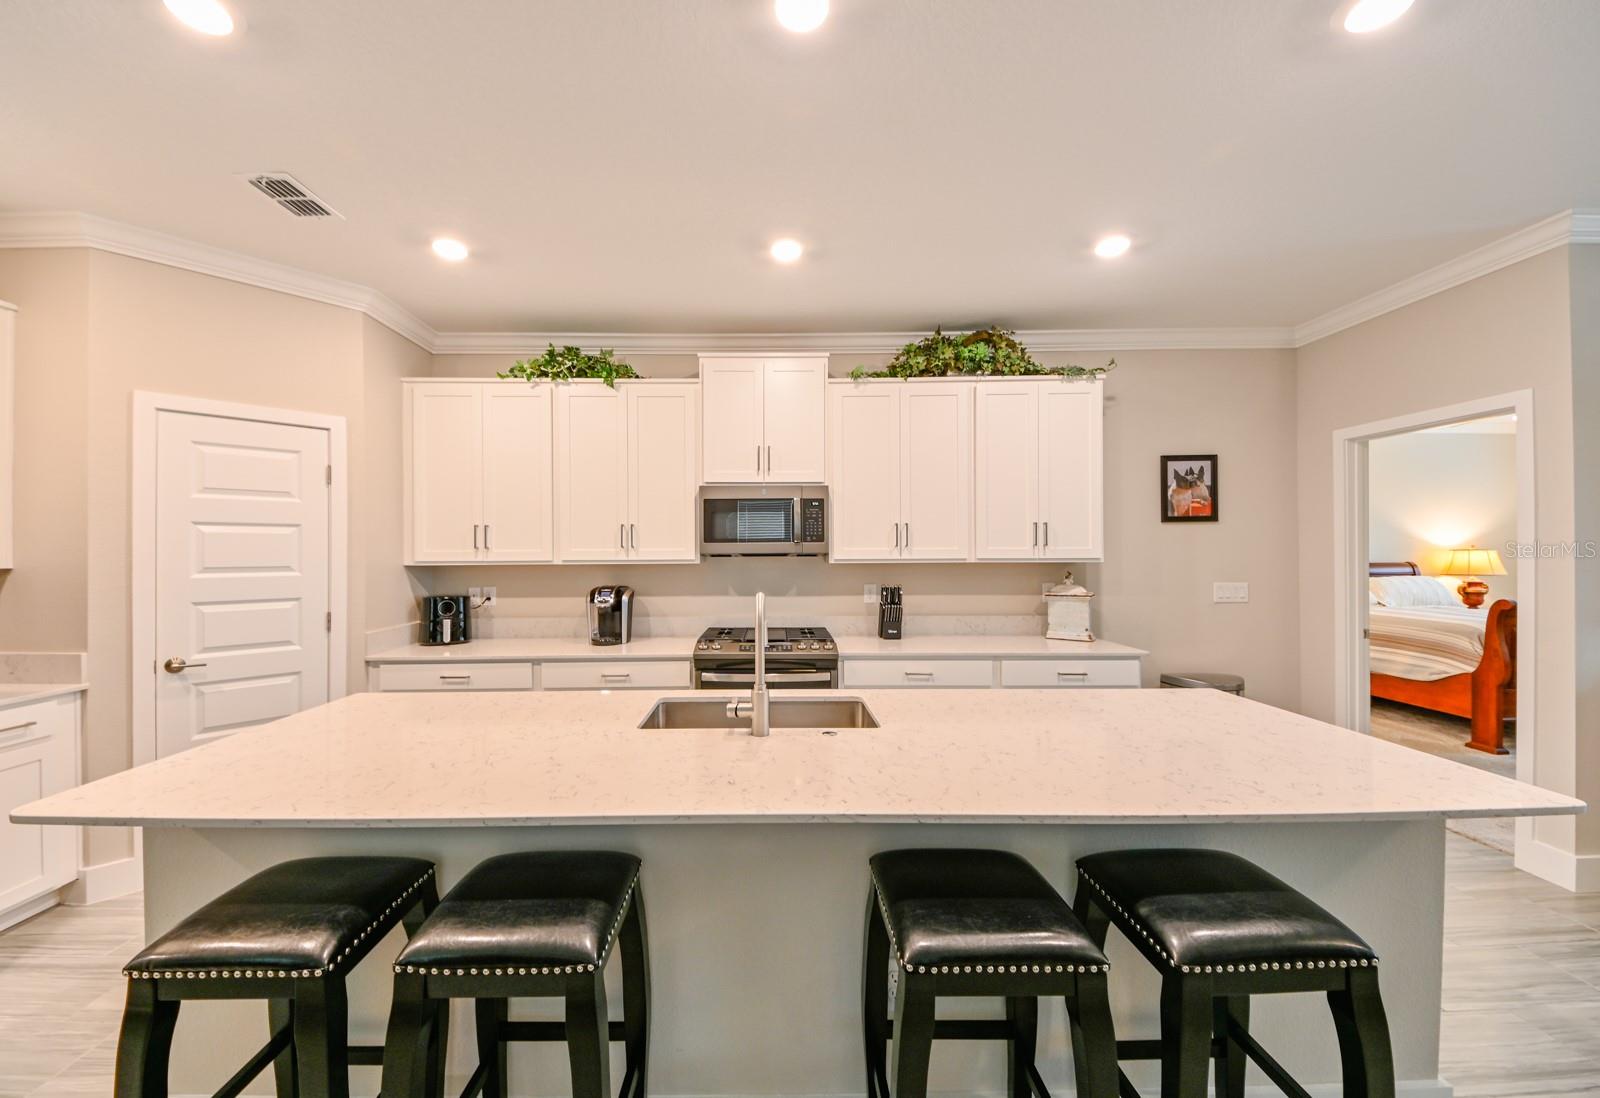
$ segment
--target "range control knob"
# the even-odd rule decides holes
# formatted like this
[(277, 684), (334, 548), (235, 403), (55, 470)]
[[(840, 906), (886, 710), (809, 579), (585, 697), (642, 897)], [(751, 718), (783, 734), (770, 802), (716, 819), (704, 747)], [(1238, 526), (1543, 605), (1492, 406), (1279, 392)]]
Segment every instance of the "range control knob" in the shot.
[(722, 646), (721, 641), (714, 641), (710, 643), (710, 648), (714, 650), (721, 650)]
[(831, 650), (835, 648), (834, 642), (830, 641), (822, 642), (822, 647), (826, 650)]

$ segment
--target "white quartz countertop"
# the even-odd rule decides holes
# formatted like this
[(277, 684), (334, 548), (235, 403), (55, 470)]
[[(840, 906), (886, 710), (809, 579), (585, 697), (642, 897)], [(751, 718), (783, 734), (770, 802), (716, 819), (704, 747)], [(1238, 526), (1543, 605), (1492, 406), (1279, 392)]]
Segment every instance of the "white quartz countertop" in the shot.
[[(406, 645), (368, 655), (367, 663), (444, 662), (487, 662), (688, 659), (693, 653), (696, 637), (656, 637), (639, 639), (625, 645), (599, 646), (590, 644), (586, 638), (490, 638), (449, 646)], [(1136, 658), (1148, 654), (1143, 650), (1101, 639), (1090, 642), (1048, 640), (1039, 635), (998, 635), (974, 634), (913, 636), (897, 641), (882, 640), (874, 636), (836, 636), (839, 651), (842, 658), (1074, 658), (1081, 659)]]
[(776, 730), (766, 740), (729, 730), (638, 730), (657, 695), (641, 691), (358, 694), (21, 807), (11, 814), (16, 822), (189, 827), (407, 827), (585, 824), (916, 822), (921, 823), (1154, 823), (1360, 820), (1576, 813), (1582, 802), (1231, 695), (1211, 690), (861, 690), (883, 727), (867, 730)]
[(0, 710), (7, 709), (61, 696), (80, 693), (87, 690), (87, 683), (9, 683), (0, 683)]

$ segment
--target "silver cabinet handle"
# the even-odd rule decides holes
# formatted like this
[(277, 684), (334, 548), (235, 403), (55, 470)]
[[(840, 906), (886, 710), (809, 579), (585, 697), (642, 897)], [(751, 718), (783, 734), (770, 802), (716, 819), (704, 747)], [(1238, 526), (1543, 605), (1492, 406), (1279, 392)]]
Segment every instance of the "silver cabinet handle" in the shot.
[(470, 674), (455, 674), (451, 675), (443, 674), (439, 674), (439, 680), (445, 682), (459, 682), (463, 683), (470, 682), (472, 677)]
[(921, 679), (932, 680), (934, 677), (934, 673), (930, 671), (916, 671), (908, 670), (904, 672), (905, 678)]
[(30, 720), (15, 725), (9, 726), (0, 730), (0, 736), (8, 735), (12, 733), (23, 732), (38, 725), (36, 720)]
[(1044, 546), (1049, 547), (1049, 528), (1048, 521), (1043, 522)]
[(762, 446), (758, 443), (756, 447), (757, 461), (757, 466), (756, 471), (758, 475), (762, 472)]
[(630, 548), (637, 549), (636, 538), (636, 525), (629, 523), (629, 542)]
[(1039, 523), (1036, 521), (1032, 523), (1033, 529), (1033, 539), (1032, 543), (1033, 547), (1037, 548), (1039, 544)]
[(894, 524), (894, 536), (895, 540), (894, 547), (899, 550), (900, 546), (900, 525), (898, 522)]
[(631, 673), (623, 672), (621, 673), (601, 673), (600, 678), (604, 681), (627, 681), (631, 679)]
[(479, 548), (479, 524), (473, 524), (473, 547), (476, 552)]
[(483, 527), (483, 547), (486, 552), (491, 549), (490, 533), (491, 529), (490, 525), (486, 523)]
[(162, 664), (164, 670), (171, 674), (179, 674), (189, 669), (207, 667), (205, 662), (188, 662), (182, 657), (170, 657)]
[(772, 471), (772, 448), (770, 444), (766, 446), (766, 472), (770, 475)]
[(1087, 678), (1089, 673), (1085, 671), (1062, 671), (1058, 670), (1056, 673), (1058, 678), (1070, 677), (1075, 678)]
[(909, 550), (912, 545), (909, 522), (904, 524), (905, 529), (904, 538), (904, 547)]
[(619, 523), (619, 549), (627, 550), (626, 534), (626, 524)]

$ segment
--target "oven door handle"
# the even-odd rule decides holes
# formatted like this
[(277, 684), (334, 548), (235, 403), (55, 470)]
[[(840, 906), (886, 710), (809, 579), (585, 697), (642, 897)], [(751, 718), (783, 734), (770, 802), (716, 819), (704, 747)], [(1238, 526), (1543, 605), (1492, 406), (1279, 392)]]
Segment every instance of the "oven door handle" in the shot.
[[(831, 683), (833, 679), (832, 671), (767, 671), (765, 678), (766, 683)], [(731, 672), (705, 671), (700, 673), (700, 681), (708, 683), (743, 685), (753, 685), (755, 678), (754, 672)]]

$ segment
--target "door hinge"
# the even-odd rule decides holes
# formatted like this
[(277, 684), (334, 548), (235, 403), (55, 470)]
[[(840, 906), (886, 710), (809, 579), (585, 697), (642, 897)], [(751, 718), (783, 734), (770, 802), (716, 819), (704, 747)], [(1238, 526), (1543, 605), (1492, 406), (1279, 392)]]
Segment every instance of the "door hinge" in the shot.
[(325, 480), (326, 484), (331, 486), (333, 482), (333, 470), (331, 464), (330, 464), (325, 467)]
[(327, 611), (325, 619), (325, 625), (326, 631), (331, 632), (333, 620), (333, 615), (331, 611)]

